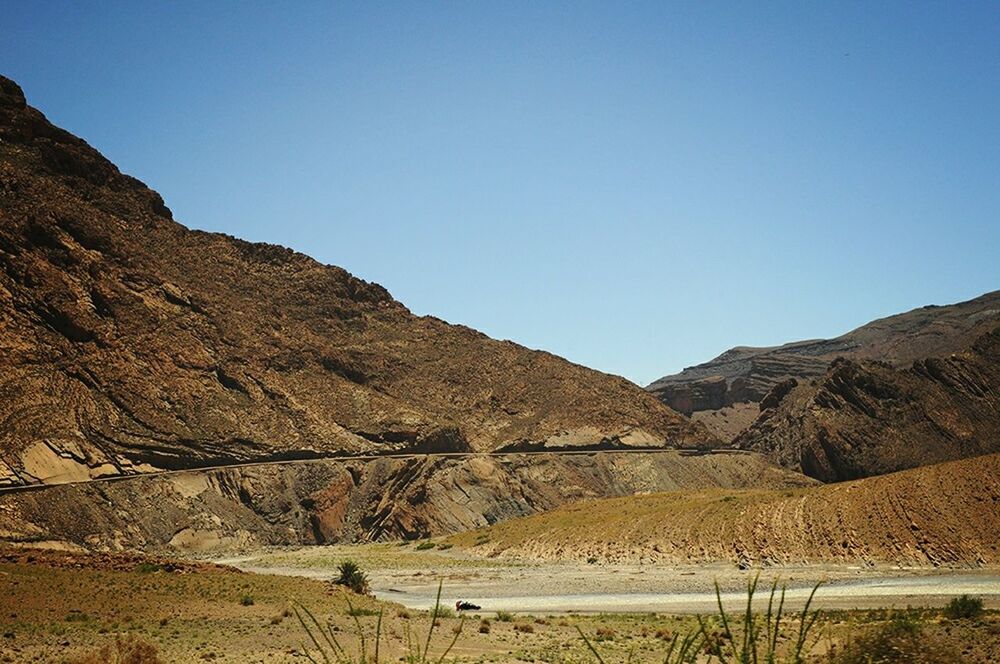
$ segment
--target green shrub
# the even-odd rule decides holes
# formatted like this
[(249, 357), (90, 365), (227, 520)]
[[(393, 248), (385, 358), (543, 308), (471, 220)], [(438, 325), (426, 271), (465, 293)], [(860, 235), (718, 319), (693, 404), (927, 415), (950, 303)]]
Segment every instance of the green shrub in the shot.
[(154, 563), (148, 562), (143, 562), (138, 564), (135, 568), (137, 572), (142, 573), (151, 573), (158, 572), (163, 570), (162, 566)]
[(366, 616), (374, 616), (379, 614), (381, 612), (379, 610), (371, 609), (360, 607), (349, 606), (346, 615), (353, 617)]
[(359, 565), (354, 560), (346, 560), (338, 566), (339, 576), (335, 583), (346, 587), (358, 594), (368, 594), (369, 590), (369, 581), (365, 573), (361, 570)]
[(970, 619), (975, 618), (982, 614), (984, 609), (983, 600), (979, 598), (967, 595), (963, 595), (952, 599), (944, 609), (945, 616), (951, 619)]
[(251, 606), (255, 604), (254, 598), (249, 595), (243, 595), (239, 601), (242, 606)]
[(436, 543), (429, 541), (425, 541), (418, 544), (415, 549), (419, 551), (427, 550), (435, 548)]
[(505, 611), (498, 611), (496, 614), (496, 620), (500, 622), (512, 622), (514, 618), (513, 614), (509, 612)]

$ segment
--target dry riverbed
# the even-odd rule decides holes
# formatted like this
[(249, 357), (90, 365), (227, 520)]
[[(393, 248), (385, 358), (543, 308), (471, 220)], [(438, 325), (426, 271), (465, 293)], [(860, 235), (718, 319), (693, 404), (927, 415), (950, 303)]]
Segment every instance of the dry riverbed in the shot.
[[(409, 543), (267, 549), (253, 554), (224, 557), (215, 560), (248, 571), (323, 579), (335, 578), (340, 561), (355, 559), (369, 575), (375, 595), (419, 610), (432, 607), (439, 580), (444, 582), (444, 596), (450, 601), (461, 599), (480, 604), (487, 612), (560, 613), (650, 612), (705, 613), (715, 608), (714, 583), (719, 582), (726, 605), (735, 608), (743, 602), (746, 583), (757, 572), (740, 570), (731, 565), (680, 566), (557, 562), (535, 562), (478, 558), (450, 549), (427, 548), (431, 543)], [(830, 566), (773, 567), (760, 570), (762, 585), (769, 586), (775, 580), (788, 586), (788, 606), (800, 609), (815, 582), (824, 582), (816, 597), (818, 607), (836, 609), (860, 609), (944, 606), (951, 598), (965, 593), (982, 597), (988, 607), (1000, 608), (1000, 569), (964, 569)]]

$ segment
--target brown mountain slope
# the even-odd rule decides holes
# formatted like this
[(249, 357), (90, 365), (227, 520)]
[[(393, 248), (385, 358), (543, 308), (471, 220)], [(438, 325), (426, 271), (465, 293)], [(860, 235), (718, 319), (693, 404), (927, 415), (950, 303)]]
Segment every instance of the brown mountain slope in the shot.
[(224, 461), (307, 456), (396, 446), (489, 449), (519, 441), (573, 444), (619, 439), (628, 444), (700, 444), (711, 437), (629, 382), (429, 317), (415, 317), (381, 287), (287, 249), (189, 230), (174, 221), (159, 195), (125, 174), (81, 140), (50, 124), (40, 112), (27, 106), (19, 86), (0, 77), (0, 485), (67, 480), (161, 468), (178, 468)]
[(834, 339), (796, 342), (769, 348), (736, 347), (710, 361), (656, 381), (646, 388), (671, 407), (702, 422), (723, 439), (731, 439), (752, 422), (758, 410), (755, 406), (777, 383), (793, 377), (800, 382), (823, 375), (832, 361), (839, 357), (880, 360), (901, 368), (923, 357), (944, 355), (966, 348), (977, 338), (1000, 322), (1000, 291), (993, 291), (970, 301), (944, 306), (929, 306), (874, 321)]
[(449, 541), (483, 555), (533, 559), (547, 559), (682, 563), (724, 561), (746, 565), (830, 562), (853, 564), (1000, 565), (1000, 456), (996, 454), (850, 482), (789, 491), (764, 490), (680, 492), (579, 502), (539, 515), (507, 521), (485, 529), (453, 536)]
[(813, 482), (803, 476), (780, 469), (756, 454), (687, 455), (676, 450), (655, 453), (448, 458), (380, 459), (369, 463), (326, 460), (137, 477), (122, 481), (55, 486), (0, 496), (0, 542), (61, 542), (99, 549), (212, 549), (267, 544), (305, 544), (395, 538), (411, 538), (452, 533), (550, 509), (583, 498), (682, 489), (804, 486)]
[(837, 360), (823, 377), (809, 384), (791, 387), (791, 383), (778, 387), (761, 402), (762, 411), (754, 424), (735, 439), (734, 446), (764, 453), (782, 464), (824, 481), (852, 479), (939, 462), (1000, 451), (1000, 325), (966, 350), (946, 357), (917, 360), (909, 369), (897, 369), (883, 362)]

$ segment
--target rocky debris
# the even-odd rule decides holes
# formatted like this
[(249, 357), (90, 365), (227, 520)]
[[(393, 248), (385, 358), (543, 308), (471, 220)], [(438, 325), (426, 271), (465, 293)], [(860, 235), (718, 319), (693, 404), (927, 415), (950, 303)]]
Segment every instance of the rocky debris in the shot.
[(516, 441), (635, 439), (676, 447), (711, 442), (712, 436), (629, 382), (429, 317), (415, 317), (383, 288), (279, 246), (249, 243), (224, 235), (189, 230), (175, 222), (159, 195), (120, 171), (84, 141), (54, 126), (28, 105), (15, 82), (0, 79), (0, 485), (54, 483), (166, 469), (404, 449), (490, 450)]
[(519, 455), (501, 457), (382, 459), (365, 463), (327, 461), (138, 477), (122, 481), (54, 487), (0, 496), (0, 539), (21, 543), (53, 542), (99, 550), (139, 549), (200, 551), (284, 544), (307, 544), (425, 537), (454, 533), (545, 510), (574, 500), (657, 491), (714, 487), (791, 487), (811, 485), (812, 481), (799, 474), (781, 470), (758, 455), (732, 452), (686, 456), (681, 450), (651, 454)]
[(782, 399), (773, 391), (761, 404), (762, 411), (756, 421), (733, 441), (736, 447), (759, 452), (786, 466), (823, 481), (838, 481), (870, 476), (943, 461), (1000, 452), (1000, 325), (975, 341), (967, 350), (944, 357), (920, 359), (904, 370), (884, 362), (837, 359), (823, 376), (812, 383), (786, 388)]
[(667, 405), (689, 416), (701, 413), (722, 413), (722, 417), (695, 417), (722, 439), (730, 440), (742, 430), (731, 425), (745, 424), (745, 419), (728, 417), (726, 411), (741, 404), (759, 402), (778, 384), (789, 379), (805, 382), (824, 375), (832, 361), (839, 357), (857, 360), (881, 360), (897, 367), (904, 367), (921, 358), (948, 354), (967, 348), (974, 340), (1000, 322), (1000, 291), (995, 291), (969, 301), (947, 306), (930, 306), (874, 321), (835, 339), (804, 341), (766, 348), (736, 347), (706, 363), (685, 369), (681, 373), (661, 378), (646, 388)]
[(459, 535), (448, 541), (482, 556), (534, 560), (599, 560), (611, 563), (699, 564), (724, 562), (745, 568), (811, 564), (980, 567), (1000, 565), (1000, 453), (971, 459), (932, 465), (873, 478), (795, 490), (678, 492), (577, 502), (545, 513), (499, 523), (487, 529)]

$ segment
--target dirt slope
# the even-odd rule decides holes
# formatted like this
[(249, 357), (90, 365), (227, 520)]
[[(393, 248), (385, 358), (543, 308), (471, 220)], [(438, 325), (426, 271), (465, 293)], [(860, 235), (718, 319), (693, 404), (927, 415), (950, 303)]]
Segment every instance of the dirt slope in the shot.
[(708, 362), (688, 368), (678, 374), (663, 377), (645, 388), (677, 411), (692, 415), (725, 440), (732, 439), (750, 423), (747, 413), (755, 410), (751, 404), (757, 403), (781, 381), (791, 378), (804, 382), (823, 375), (833, 360), (840, 357), (857, 360), (872, 359), (886, 362), (896, 367), (905, 367), (922, 358), (945, 355), (965, 349), (977, 338), (1000, 323), (1000, 291), (994, 291), (969, 301), (945, 306), (929, 306), (874, 321), (836, 338), (795, 342), (776, 347), (736, 347)]
[(883, 362), (836, 360), (824, 376), (811, 384), (779, 386), (761, 402), (761, 412), (756, 421), (733, 442), (735, 446), (764, 453), (784, 465), (826, 482), (853, 479), (944, 461), (1000, 451), (1000, 326), (979, 338), (969, 349), (946, 357), (918, 360), (908, 369), (897, 369)]
[(123, 481), (58, 486), (0, 496), (0, 541), (68, 544), (104, 550), (131, 549), (203, 550), (265, 544), (314, 543), (405, 538), (452, 533), (557, 507), (573, 500), (657, 491), (711, 487), (794, 487), (812, 483), (807, 477), (779, 469), (758, 455), (737, 452), (695, 456), (669, 450), (661, 453), (606, 454), (562, 456), (550, 455), (456, 458), (381, 459), (369, 463), (324, 461), (130, 478)]
[(40, 112), (28, 106), (18, 85), (0, 78), (0, 484), (52, 482), (238, 460), (307, 457), (331, 453), (397, 447), (487, 450), (522, 440), (567, 445), (613, 440), (645, 445), (704, 443), (712, 437), (631, 383), (434, 318), (414, 316), (381, 287), (287, 249), (189, 230), (174, 221), (159, 195), (119, 170), (83, 141), (50, 124)]
[(547, 560), (656, 561), (667, 563), (726, 561), (745, 565), (832, 562), (853, 564), (1000, 565), (1000, 453), (855, 481), (795, 490), (764, 490), (679, 492), (578, 502), (544, 514), (508, 521), (489, 528), (455, 536), (448, 541), (484, 555)]

